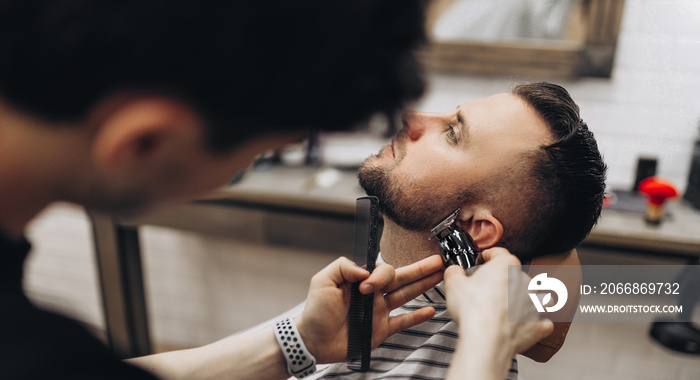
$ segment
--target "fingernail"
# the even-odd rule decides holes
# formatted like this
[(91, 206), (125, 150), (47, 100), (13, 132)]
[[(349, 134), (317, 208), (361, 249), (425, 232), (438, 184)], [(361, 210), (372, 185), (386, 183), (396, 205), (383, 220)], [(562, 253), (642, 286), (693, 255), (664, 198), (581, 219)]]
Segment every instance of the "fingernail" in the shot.
[(365, 294), (368, 294), (373, 292), (374, 290), (374, 286), (371, 284), (364, 284), (363, 287), (363, 291), (361, 291)]

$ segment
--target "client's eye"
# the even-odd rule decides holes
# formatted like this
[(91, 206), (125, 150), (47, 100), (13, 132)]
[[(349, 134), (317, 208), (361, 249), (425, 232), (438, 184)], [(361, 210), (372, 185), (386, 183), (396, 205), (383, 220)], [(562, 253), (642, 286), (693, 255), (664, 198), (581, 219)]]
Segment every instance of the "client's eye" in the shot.
[(453, 126), (449, 126), (448, 135), (447, 133), (448, 138), (451, 142), (456, 144), (458, 141), (457, 135), (455, 131), (455, 127)]

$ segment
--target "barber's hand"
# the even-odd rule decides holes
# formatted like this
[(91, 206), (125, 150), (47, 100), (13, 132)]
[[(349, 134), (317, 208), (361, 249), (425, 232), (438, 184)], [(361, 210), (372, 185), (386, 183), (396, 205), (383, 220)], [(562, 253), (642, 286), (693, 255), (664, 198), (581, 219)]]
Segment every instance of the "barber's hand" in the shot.
[(343, 257), (335, 261), (318, 273), (312, 279), (304, 311), (296, 319), (297, 325), (303, 340), (309, 350), (316, 358), (318, 363), (328, 363), (346, 360), (348, 339), (348, 316), (351, 284), (361, 280), (360, 291), (364, 294), (374, 293), (373, 329), (372, 347), (375, 347), (391, 335), (428, 320), (434, 315), (435, 311), (431, 306), (391, 318), (389, 316), (390, 311), (400, 306), (434, 286), (442, 280), (444, 266), (440, 257), (432, 256), (413, 264), (396, 270), (392, 266), (385, 264), (378, 264), (371, 276), (368, 271), (355, 265), (351, 260)]
[[(508, 358), (529, 348), (553, 332), (553, 322), (546, 320), (535, 322), (508, 322), (508, 265), (521, 265), (517, 257), (502, 248), (492, 248), (482, 252), (480, 261), (486, 262), (468, 278), (463, 269), (456, 266), (448, 267), (444, 273), (448, 311), (452, 317), (460, 326), (460, 332), (479, 336), (475, 338), (492, 339), (508, 348)], [(523, 307), (520, 313), (536, 313), (535, 307), (527, 308)], [(524, 291), (520, 296), (527, 298), (526, 305), (532, 306), (527, 295)], [(529, 281), (529, 277), (524, 273), (519, 271), (524, 277), (517, 281)], [(521, 315), (517, 320), (526, 320), (525, 316)], [(529, 320), (537, 320), (537, 317), (530, 316)], [(519, 289), (527, 289), (526, 285)]]

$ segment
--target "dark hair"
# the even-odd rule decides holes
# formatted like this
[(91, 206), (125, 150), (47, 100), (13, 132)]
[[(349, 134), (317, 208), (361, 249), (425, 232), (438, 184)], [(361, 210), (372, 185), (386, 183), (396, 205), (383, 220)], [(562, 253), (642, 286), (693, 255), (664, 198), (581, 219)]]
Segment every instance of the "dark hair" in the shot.
[(524, 220), (515, 223), (516, 228), (504, 232), (503, 244), (524, 261), (538, 256), (566, 251), (575, 247), (588, 235), (600, 216), (605, 188), (606, 166), (599, 151), (593, 134), (579, 116), (579, 108), (564, 88), (550, 83), (541, 82), (516, 85), (511, 92), (528, 103), (546, 121), (556, 142), (530, 153), (528, 159), (527, 181), (522, 181), (525, 188), (517, 190), (525, 194), (526, 210)]
[(394, 113), (408, 101), (420, 96), (424, 88), (421, 72), (412, 50), (424, 40), (423, 24), (425, 0), (364, 0), (342, 1), (312, 0), (189, 1), (123, 0), (0, 0), (0, 97), (13, 106), (55, 123), (81, 121), (97, 102), (115, 91), (128, 90), (163, 92), (180, 97), (189, 102), (204, 116), (208, 126), (208, 140), (212, 148), (224, 150), (250, 137), (273, 131), (315, 128), (346, 129), (379, 112)]

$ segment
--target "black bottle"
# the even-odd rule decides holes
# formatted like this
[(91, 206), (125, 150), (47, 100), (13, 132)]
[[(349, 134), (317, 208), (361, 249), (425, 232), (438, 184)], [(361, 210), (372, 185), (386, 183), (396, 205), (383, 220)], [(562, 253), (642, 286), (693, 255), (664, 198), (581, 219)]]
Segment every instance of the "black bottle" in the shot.
[(685, 200), (693, 207), (700, 210), (700, 134), (696, 139), (691, 157), (691, 162), (687, 186), (683, 198)]

